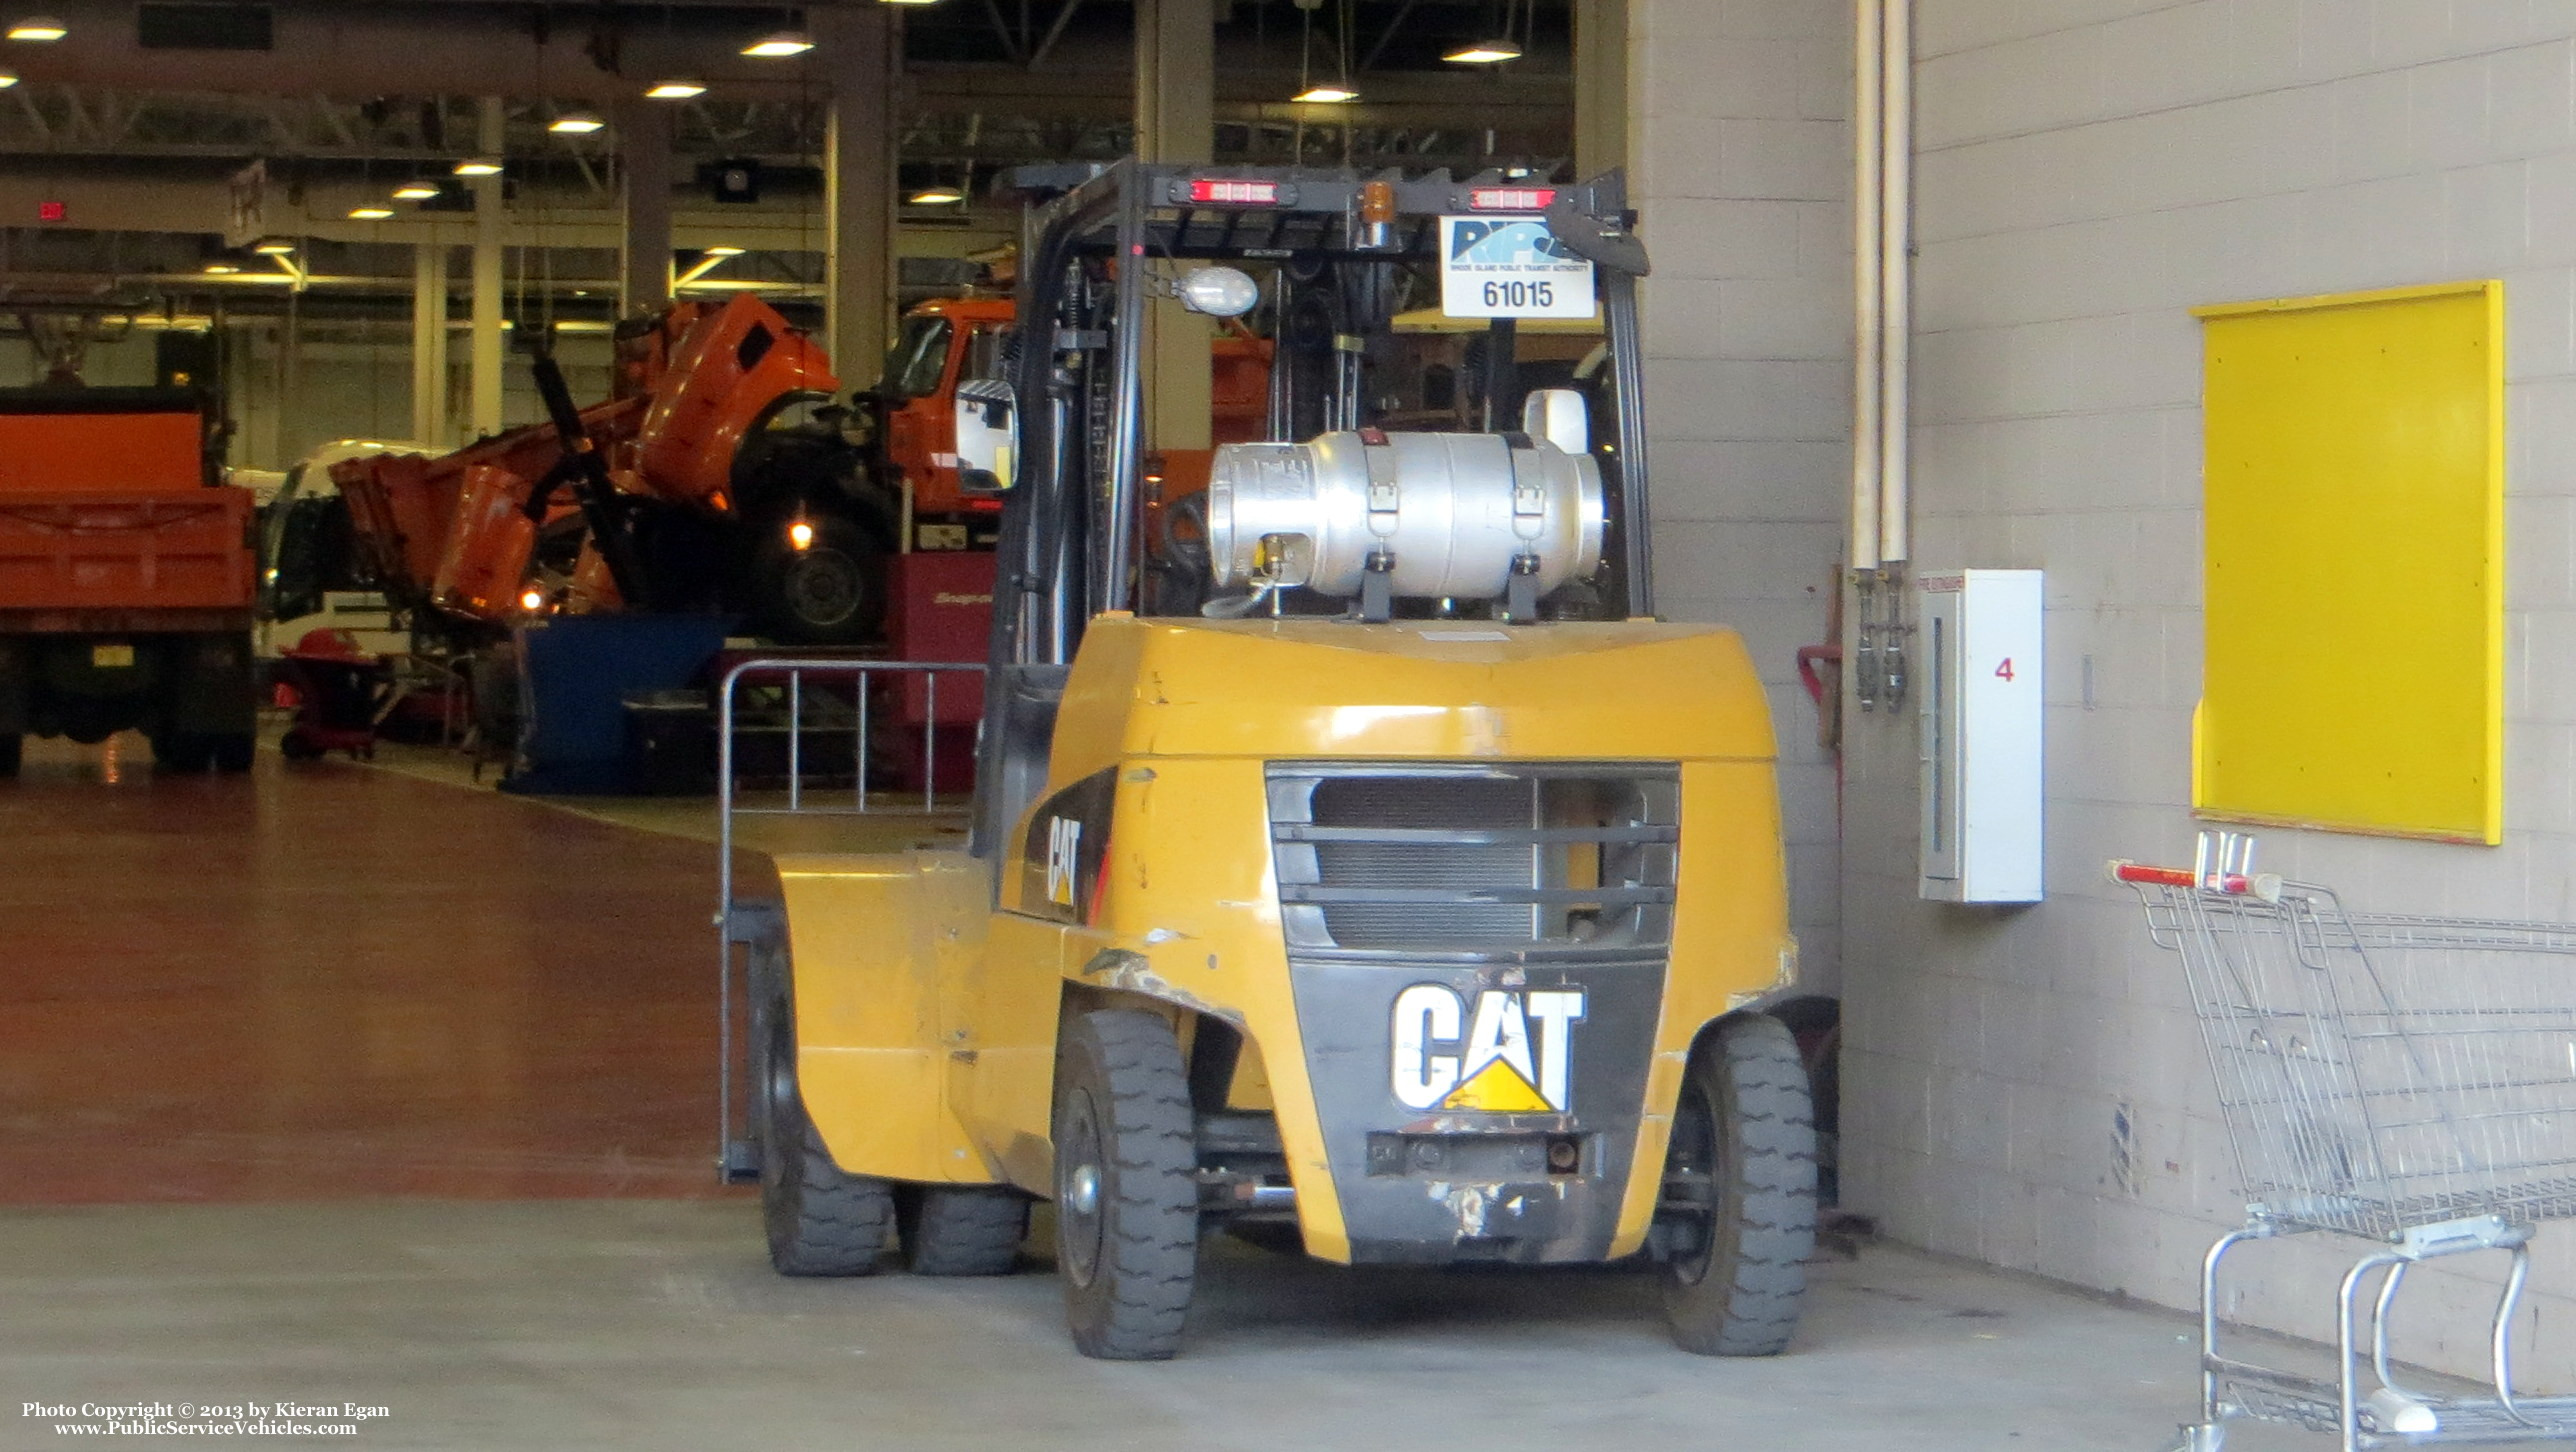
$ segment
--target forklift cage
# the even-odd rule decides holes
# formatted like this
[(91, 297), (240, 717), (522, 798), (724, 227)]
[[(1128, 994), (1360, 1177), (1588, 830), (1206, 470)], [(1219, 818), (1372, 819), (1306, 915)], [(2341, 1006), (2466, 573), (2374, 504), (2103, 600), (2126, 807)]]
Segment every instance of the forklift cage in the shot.
[[(1400, 263), (1436, 250), (1442, 216), (1544, 217), (1553, 236), (1594, 265), (1618, 403), (1617, 489), (1630, 618), (1652, 617), (1654, 599), (1650, 532), (1629, 522), (1651, 520), (1636, 281), (1649, 271), (1619, 170), (1566, 188), (1511, 180), (1497, 170), (1459, 181), (1443, 169), (1408, 178), (1402, 172), (1146, 164), (1131, 158), (1107, 165), (1074, 164), (1020, 168), (1013, 185), (1031, 198), (1053, 197), (1026, 214), (1017, 300), (1023, 327), (1053, 325), (1066, 264), (1081, 255), (1150, 260), (1286, 260), (1295, 254)], [(1135, 608), (1142, 535), (1143, 391), (1142, 360), (1147, 268), (1117, 268), (1105, 487), (1109, 499), (1099, 579), (1090, 582), (1081, 617)], [(1024, 420), (1044, 418), (1054, 355), (1081, 340), (1060, 335), (1021, 349), (1014, 384)], [(1058, 576), (1043, 659), (1069, 661), (1076, 634)], [(1392, 195), (1394, 222), (1381, 244), (1365, 241), (1364, 195), (1381, 185)], [(1052, 420), (1042, 447), (1023, 451), (1062, 473), (1063, 432)], [(1522, 197), (1540, 193), (1550, 198), (1544, 210), (1477, 205), (1480, 196)]]

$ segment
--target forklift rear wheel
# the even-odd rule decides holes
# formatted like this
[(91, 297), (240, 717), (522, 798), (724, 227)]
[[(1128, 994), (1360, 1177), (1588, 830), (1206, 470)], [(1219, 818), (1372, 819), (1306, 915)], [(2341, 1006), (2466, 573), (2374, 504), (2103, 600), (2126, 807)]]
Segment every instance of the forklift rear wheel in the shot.
[(325, 753), (301, 728), (291, 728), (280, 739), (279, 745), (282, 756), (294, 761), (308, 761), (320, 759)]
[(254, 761), (256, 737), (249, 733), (227, 733), (210, 738), (210, 751), (215, 768), (222, 773), (240, 773), (250, 769)]
[(905, 1219), (906, 1264), (913, 1273), (928, 1276), (995, 1276), (1008, 1274), (1016, 1267), (1019, 1248), (1027, 1233), (1031, 1203), (1024, 1194), (1006, 1186), (924, 1186)]
[(0, 733), (0, 777), (13, 777), (19, 774), (23, 756), (23, 736), (18, 733)]
[(792, 1009), (783, 1002), (772, 1004), (759, 1087), (762, 1204), (772, 1266), (787, 1276), (857, 1276), (877, 1271), (894, 1217), (894, 1195), (888, 1181), (846, 1174), (837, 1166), (805, 1111), (798, 1086)]
[(1171, 1023), (1156, 1014), (1129, 1010), (1098, 1010), (1074, 1018), (1064, 1031), (1054, 1120), (1058, 1265), (1066, 1287), (1068, 1324), (1078, 1351), (1097, 1359), (1166, 1360), (1178, 1351), (1192, 1293), (1198, 1236), (1195, 1135), (1186, 1068)]
[(1814, 1246), (1816, 1149), (1808, 1082), (1793, 1035), (1776, 1019), (1754, 1014), (1725, 1023), (1695, 1051), (1675, 1113), (1665, 1173), (1668, 1214), (1678, 1208), (1687, 1233), (1664, 1267), (1664, 1299), (1673, 1337), (1683, 1349), (1706, 1356), (1770, 1356), (1785, 1350), (1796, 1328), (1804, 1287), (1804, 1264)]

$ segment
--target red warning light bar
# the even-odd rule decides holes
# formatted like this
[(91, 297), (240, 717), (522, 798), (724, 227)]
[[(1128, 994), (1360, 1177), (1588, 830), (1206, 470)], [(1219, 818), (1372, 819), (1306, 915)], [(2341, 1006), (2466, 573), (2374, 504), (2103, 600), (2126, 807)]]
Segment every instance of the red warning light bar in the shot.
[(1198, 178), (1190, 182), (1190, 200), (1197, 203), (1244, 205), (1276, 205), (1279, 199), (1279, 184), (1268, 181)]
[(1469, 204), (1472, 209), (1482, 211), (1542, 212), (1553, 204), (1556, 194), (1555, 188), (1475, 188), (1470, 191)]

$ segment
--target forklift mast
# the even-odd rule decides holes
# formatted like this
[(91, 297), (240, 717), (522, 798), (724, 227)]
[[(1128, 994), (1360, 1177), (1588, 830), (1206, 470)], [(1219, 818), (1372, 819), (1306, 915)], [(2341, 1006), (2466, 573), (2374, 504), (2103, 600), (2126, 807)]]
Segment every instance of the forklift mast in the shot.
[[(1028, 201), (1009, 377), (984, 391), (1011, 399), (1017, 473), (1005, 496), (989, 658), (990, 673), (972, 851), (992, 857), (1044, 786), (1056, 704), (1089, 620), (1105, 614), (1156, 614), (1148, 597), (1146, 335), (1148, 298), (1175, 291), (1166, 264), (1248, 264), (1272, 269), (1265, 300), (1275, 345), (1267, 440), (1285, 445), (1337, 431), (1382, 441), (1368, 355), (1415, 289), (1436, 285), (1443, 217), (1539, 218), (1564, 253), (1594, 263), (1612, 409), (1589, 454), (1603, 476), (1601, 532), (1619, 546), (1597, 571), (1595, 599), (1551, 618), (1651, 619), (1654, 601), (1636, 282), (1648, 269), (1616, 170), (1574, 187), (1533, 184), (1490, 172), (1460, 181), (1448, 173), (1154, 165), (1129, 159), (1111, 165), (1069, 164), (1022, 168), (1012, 180)], [(1513, 319), (1490, 323), (1480, 387), (1487, 430), (1526, 446), (1511, 409)], [(1347, 603), (1302, 592), (1296, 613), (1340, 613)]]

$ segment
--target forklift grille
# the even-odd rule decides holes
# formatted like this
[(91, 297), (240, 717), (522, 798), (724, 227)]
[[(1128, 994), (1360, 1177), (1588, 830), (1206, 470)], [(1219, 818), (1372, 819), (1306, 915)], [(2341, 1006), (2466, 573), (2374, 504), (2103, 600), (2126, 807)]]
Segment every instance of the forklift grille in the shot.
[(1268, 771), (1268, 793), (1281, 910), (1290, 946), (1299, 956), (1452, 954), (1470, 957), (1635, 951), (1663, 947), (1669, 940), (1678, 840), (1676, 768), (1569, 764), (1492, 767), (1280, 763)]

